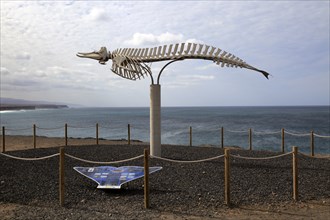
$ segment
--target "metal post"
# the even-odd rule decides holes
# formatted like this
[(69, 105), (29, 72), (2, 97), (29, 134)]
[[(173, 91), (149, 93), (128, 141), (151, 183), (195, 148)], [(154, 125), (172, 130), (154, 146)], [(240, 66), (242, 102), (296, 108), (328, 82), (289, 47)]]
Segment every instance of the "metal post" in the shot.
[(64, 193), (65, 189), (64, 174), (64, 149), (62, 146), (60, 149), (59, 167), (59, 200), (60, 206), (64, 206)]
[(294, 145), (293, 150), (293, 198), (296, 202), (298, 199), (298, 172), (297, 161), (298, 147), (295, 147)]
[(152, 156), (156, 156), (161, 157), (161, 105), (161, 87), (162, 86), (153, 84), (151, 85), (150, 86), (150, 153)]
[(146, 149), (144, 149), (144, 206), (147, 210), (148, 209), (150, 204), (149, 195), (149, 151)]
[(224, 155), (224, 159), (225, 165), (224, 163), (225, 168), (224, 172), (225, 186), (225, 204), (229, 206), (230, 204), (230, 154), (229, 149), (225, 149)]

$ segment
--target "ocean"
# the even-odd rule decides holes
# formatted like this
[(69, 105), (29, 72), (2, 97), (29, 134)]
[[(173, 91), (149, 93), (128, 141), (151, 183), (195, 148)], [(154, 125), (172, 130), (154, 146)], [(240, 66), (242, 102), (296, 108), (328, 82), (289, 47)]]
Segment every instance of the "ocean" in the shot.
[[(189, 134), (190, 127), (192, 127), (192, 146), (211, 146), (220, 147), (221, 139), (221, 127), (224, 127), (224, 146), (238, 146), (245, 149), (249, 149), (249, 139), (248, 130), (252, 128), (252, 149), (281, 151), (281, 129), (285, 128), (285, 150), (290, 151), (292, 146), (298, 146), (300, 152), (310, 152), (310, 132), (314, 131), (315, 154), (330, 154), (330, 106), (286, 106), (284, 107), (162, 107), (162, 144), (170, 144), (189, 145), (190, 141)], [(37, 136), (64, 137), (64, 124), (68, 123), (68, 137), (83, 138), (95, 137), (96, 123), (99, 123), (99, 138), (110, 139), (127, 139), (127, 128), (129, 123), (131, 128), (131, 139), (149, 142), (149, 108), (79, 108), (24, 110), (18, 111), (1, 111), (0, 116), (1, 127), (5, 127), (6, 135), (33, 135), (32, 127), (34, 123), (37, 127)]]

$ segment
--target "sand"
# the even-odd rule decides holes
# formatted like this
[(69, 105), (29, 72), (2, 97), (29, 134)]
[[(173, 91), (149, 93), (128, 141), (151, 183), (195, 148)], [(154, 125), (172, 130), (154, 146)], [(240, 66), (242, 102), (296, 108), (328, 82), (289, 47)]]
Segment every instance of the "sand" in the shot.
[[(328, 219), (330, 215), (330, 206), (329, 187), (325, 189), (325, 196), (322, 196), (322, 191), (315, 195), (303, 196), (301, 201), (293, 202), (285, 197), (277, 199), (276, 194), (273, 201), (269, 202), (252, 197), (248, 194), (245, 200), (233, 198), (234, 204), (231, 208), (222, 204), (222, 200), (202, 192), (198, 193), (199, 187), (191, 189), (192, 194), (187, 197), (186, 204), (182, 204), (178, 200), (178, 209), (172, 208), (171, 203), (161, 206), (157, 199), (153, 198), (151, 210), (144, 210), (141, 204), (134, 205), (130, 204), (130, 200), (139, 199), (142, 188), (141, 183), (135, 183), (129, 186), (134, 189), (119, 195), (109, 193), (116, 201), (108, 201), (109, 204), (121, 204), (117, 211), (112, 208), (93, 209), (94, 204), (98, 197), (107, 198), (109, 194), (104, 194), (94, 190), (95, 186), (91, 182), (87, 187), (82, 184), (79, 189), (85, 193), (77, 193), (78, 196), (86, 196), (80, 200), (73, 195), (64, 208), (57, 206), (56, 198), (49, 197), (46, 202), (39, 199), (29, 199), (29, 196), (33, 197), (35, 193), (22, 189), (14, 193), (11, 200), (9, 194), (0, 196), (0, 219), (91, 219), (95, 218), (102, 219), (212, 219)], [(24, 156), (43, 154), (49, 149), (49, 153), (59, 152), (57, 146), (64, 146), (65, 142), (64, 138), (55, 138), (37, 137), (37, 150), (33, 150), (33, 138), (24, 136), (6, 136), (6, 149), (8, 153)], [(189, 153), (191, 148), (187, 148), (180, 146), (164, 146), (166, 156), (176, 159), (195, 159), (199, 156), (203, 157), (214, 153), (215, 148), (196, 148)], [(85, 155), (86, 149), (98, 149), (95, 139), (68, 139), (67, 152)], [(153, 185), (157, 190), (153, 192), (170, 200), (179, 195), (181, 201), (185, 201), (184, 191), (181, 187), (182, 181), (177, 182), (174, 189), (167, 188), (163, 185), (158, 185), (156, 181), (165, 177), (159, 176)], [(100, 148), (104, 147), (115, 153), (114, 158), (121, 157), (125, 159), (128, 148), (127, 141), (117, 141), (99, 140)], [(0, 190), (4, 192), (8, 189), (7, 182), (9, 168), (8, 170), (2, 169)], [(131, 142), (137, 154), (148, 145), (138, 142)], [(249, 163), (237, 163), (237, 172), (240, 166), (245, 166), (259, 170), (260, 164)], [(273, 172), (281, 172), (281, 165), (274, 164), (277, 168), (272, 168), (273, 164), (267, 164), (264, 169)], [(17, 162), (0, 156), (0, 162), (7, 163), (17, 166)], [(104, 159), (93, 150), (88, 156), (92, 159)], [(186, 173), (190, 170), (182, 165), (173, 165), (174, 170), (186, 169)], [(25, 190), (28, 194), (27, 198), (17, 199)], [(209, 200), (213, 199), (220, 204), (213, 206)], [(84, 182), (84, 177), (77, 176), (80, 182)], [(199, 184), (192, 183), (186, 187), (194, 187)], [(257, 156), (265, 153), (253, 152), (252, 154)], [(164, 175), (168, 165), (164, 162)], [(129, 214), (122, 214), (122, 210), (128, 210)], [(241, 151), (240, 155), (249, 154), (249, 152)], [(207, 181), (201, 179), (202, 184), (208, 185)], [(33, 166), (43, 166), (41, 161)], [(106, 207), (107, 201), (100, 201), (100, 205), (104, 203)], [(306, 166), (313, 163), (307, 160)], [(213, 166), (213, 163), (206, 163), (207, 166)], [(121, 199), (129, 199), (125, 202), (120, 202)], [(210, 182), (208, 188), (216, 183)], [(309, 175), (307, 167), (305, 175)], [(191, 175), (188, 179), (194, 179)], [(236, 192), (236, 198), (240, 192)], [(8, 202), (8, 195), (11, 202)], [(181, 154), (187, 152), (185, 156)], [(69, 161), (67, 166), (71, 166)], [(221, 160), (218, 165), (222, 165)], [(306, 186), (302, 183), (302, 188)], [(201, 203), (197, 202), (200, 198)], [(3, 146), (1, 142), (1, 150)]]

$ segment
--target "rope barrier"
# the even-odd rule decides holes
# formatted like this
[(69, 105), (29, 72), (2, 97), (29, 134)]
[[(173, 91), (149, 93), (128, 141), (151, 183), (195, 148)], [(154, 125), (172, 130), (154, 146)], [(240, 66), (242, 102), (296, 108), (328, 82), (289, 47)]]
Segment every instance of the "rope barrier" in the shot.
[(241, 159), (256, 160), (265, 160), (278, 158), (286, 156), (293, 153), (294, 152), (290, 152), (283, 154), (270, 157), (257, 158), (253, 157), (246, 157), (238, 155), (229, 155), (232, 157)]
[(84, 159), (80, 158), (74, 156), (69, 154), (64, 154), (67, 156), (73, 159), (79, 160), (79, 161), (88, 163), (97, 164), (113, 164), (126, 162), (130, 161), (144, 157), (144, 155), (142, 155), (131, 158), (123, 160), (115, 161), (106, 162), (94, 161)]
[(312, 156), (308, 155), (300, 152), (297, 153), (306, 157), (320, 159), (330, 159), (330, 155), (328, 156), (314, 156), (316, 155)]
[(224, 155), (220, 155), (215, 157), (205, 159), (197, 160), (190, 161), (176, 160), (171, 159), (167, 158), (164, 158), (150, 155), (152, 156), (149, 157), (156, 159), (158, 159), (170, 162), (181, 163), (197, 163), (209, 161), (224, 157)]
[(36, 126), (36, 128), (43, 130), (54, 130), (63, 129), (64, 127), (63, 126), (59, 127), (51, 128), (44, 128)]
[(257, 134), (258, 136), (258, 134), (262, 135), (262, 134), (266, 135), (275, 134), (280, 134), (281, 132), (282, 131), (278, 131), (270, 132), (272, 131), (268, 132), (258, 131), (253, 131), (253, 134)]
[(51, 155), (43, 157), (35, 158), (26, 158), (18, 157), (2, 153), (0, 153), (2, 155), (10, 158), (19, 160), (32, 161), (42, 160), (51, 158), (59, 155), (59, 153), (58, 153)]
[(311, 134), (309, 133), (303, 133), (301, 134), (289, 132), (285, 130), (284, 133), (289, 134), (295, 136), (308, 136)]
[(319, 135), (314, 133), (314, 136), (321, 138), (330, 138), (330, 136)]
[(77, 126), (67, 125), (68, 129), (70, 127), (71, 128), (82, 129), (91, 128), (95, 128), (95, 125), (87, 126)]
[(6, 131), (20, 131), (27, 130), (31, 130), (31, 126), (30, 128), (20, 128), (16, 129), (6, 128)]
[(230, 130), (226, 129), (227, 132), (236, 133), (248, 133), (248, 131), (240, 131)]

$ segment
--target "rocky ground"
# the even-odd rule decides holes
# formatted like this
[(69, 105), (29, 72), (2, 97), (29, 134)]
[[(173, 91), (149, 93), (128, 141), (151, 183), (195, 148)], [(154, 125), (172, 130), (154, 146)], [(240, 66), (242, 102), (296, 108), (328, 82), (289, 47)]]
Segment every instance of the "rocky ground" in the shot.
[[(104, 190), (96, 189), (97, 184), (73, 170), (73, 166), (97, 166), (65, 157), (65, 207), (59, 207), (58, 190), (58, 171), (59, 157), (38, 161), (23, 161), (11, 159), (0, 154), (0, 215), (1, 219), (157, 219), (212, 219), (216, 218), (231, 219), (268, 219), (272, 217), (279, 219), (285, 218), (298, 219), (306, 218), (325, 219), (330, 215), (330, 159), (315, 159), (301, 155), (298, 156), (299, 180), (299, 202), (292, 202), (292, 155), (270, 160), (250, 160), (231, 158), (231, 206), (227, 207), (224, 203), (224, 158), (200, 163), (174, 163), (152, 158), (149, 166), (163, 166), (162, 170), (150, 175), (150, 209), (144, 209), (143, 179), (136, 180), (125, 185), (119, 190)], [(93, 161), (111, 161), (124, 159), (142, 155), (146, 145), (88, 145), (84, 146), (71, 146), (65, 147), (65, 153)], [(162, 146), (163, 157), (179, 160), (194, 160), (207, 158), (223, 154), (223, 150), (218, 148), (204, 147)], [(59, 152), (59, 147), (8, 152), (8, 154), (23, 157), (41, 157)], [(251, 157), (266, 157), (278, 155), (278, 153), (262, 151), (251, 151), (232, 149), (230, 154)], [(115, 165), (115, 166), (134, 165), (143, 166), (143, 158), (132, 161)], [(317, 212), (311, 207), (318, 207)]]

